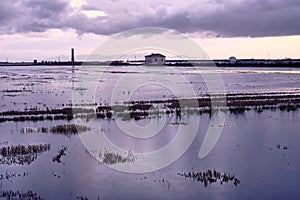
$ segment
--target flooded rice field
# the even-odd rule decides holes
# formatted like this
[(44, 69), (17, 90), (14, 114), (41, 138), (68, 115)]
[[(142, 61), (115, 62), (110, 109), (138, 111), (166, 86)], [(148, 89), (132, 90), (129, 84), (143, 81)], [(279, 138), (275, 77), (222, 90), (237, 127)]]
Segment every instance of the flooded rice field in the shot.
[(0, 199), (299, 199), (300, 163), (298, 156), (300, 152), (300, 111), (300, 69), (294, 68), (208, 68), (151, 66), (74, 66), (40, 66), (24, 67), (10, 66), (0, 68)]

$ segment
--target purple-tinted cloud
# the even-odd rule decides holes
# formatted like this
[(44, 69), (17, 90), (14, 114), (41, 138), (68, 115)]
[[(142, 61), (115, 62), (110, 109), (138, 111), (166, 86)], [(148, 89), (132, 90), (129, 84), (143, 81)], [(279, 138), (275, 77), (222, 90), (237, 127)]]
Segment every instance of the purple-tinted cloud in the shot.
[[(75, 29), (79, 34), (90, 33), (105, 35), (116, 33), (130, 29), (151, 26), (169, 28), (173, 29), (186, 33), (209, 33), (213, 35), (224, 37), (254, 37), (277, 36), (300, 35), (300, 1), (296, 0), (288, 0), (284, 1), (274, 0), (259, 1), (259, 0), (210, 0), (203, 1), (193, 0), (182, 4), (182, 1), (166, 1), (158, 0), (152, 1), (148, 0), (144, 1), (122, 0), (107, 0), (101, 1), (93, 0), (89, 0), (79, 9), (71, 7), (69, 1), (63, 0), (12, 0), (0, 2), (0, 34), (8, 34), (28, 32), (42, 32), (52, 28), (59, 29)], [(106, 16), (91, 18), (80, 12), (80, 9), (89, 10), (100, 10), (106, 13)]]

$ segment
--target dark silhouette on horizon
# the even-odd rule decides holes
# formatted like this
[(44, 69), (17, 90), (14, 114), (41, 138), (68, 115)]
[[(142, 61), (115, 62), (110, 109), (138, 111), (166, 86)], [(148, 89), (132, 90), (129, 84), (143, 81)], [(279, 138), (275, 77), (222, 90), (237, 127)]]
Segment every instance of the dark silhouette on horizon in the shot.
[[(229, 59), (200, 60), (168, 60), (166, 59), (162, 65), (171, 66), (207, 66), (228, 67), (300, 67), (300, 59), (292, 59), (288, 58), (282, 59), (238, 59), (232, 55)], [(33, 60), (33, 62), (0, 62), (0, 66), (22, 66), (45, 65), (50, 65), (67, 66), (90, 65), (108, 66), (131, 65), (145, 65), (147, 61), (143, 60), (129, 60), (125, 61), (121, 60), (107, 61), (75, 61), (75, 49), (71, 47), (71, 56), (70, 61), (43, 61)]]

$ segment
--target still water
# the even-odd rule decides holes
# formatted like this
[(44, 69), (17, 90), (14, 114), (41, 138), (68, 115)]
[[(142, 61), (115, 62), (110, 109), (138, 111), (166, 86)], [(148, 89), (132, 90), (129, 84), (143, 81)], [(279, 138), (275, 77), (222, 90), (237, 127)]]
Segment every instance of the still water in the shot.
[[(81, 197), (92, 199), (299, 199), (300, 195), (298, 188), (300, 181), (300, 162), (298, 156), (300, 152), (300, 122), (300, 111), (265, 110), (261, 113), (251, 110), (239, 114), (225, 113), (225, 124), (216, 124), (222, 127), (221, 135), (211, 152), (201, 160), (198, 155), (204, 138), (215, 116), (208, 114), (184, 114), (179, 118), (174, 115), (163, 114), (136, 121), (130, 120), (142, 127), (152, 123), (154, 129), (161, 126), (157, 134), (149, 138), (140, 138), (129, 136), (119, 127), (117, 118), (83, 120), (79, 122), (92, 129), (81, 133), (69, 135), (48, 132), (44, 133), (37, 130), (26, 133), (21, 132), (25, 128), (49, 128), (59, 124), (77, 123), (78, 121), (55, 120), (14, 122), (0, 122), (0, 148), (14, 145), (51, 144), (50, 150), (38, 154), (38, 158), (28, 165), (8, 164), (0, 163), (1, 191), (19, 191), (23, 193), (31, 190), (44, 199), (75, 199)], [(170, 69), (159, 67), (154, 68), (122, 66), (111, 68), (89, 66), (84, 69), (58, 66), (36, 66), (28, 68), (20, 67), (1, 67), (0, 78), (1, 89), (0, 94), (0, 111), (35, 109), (48, 109), (65, 107), (72, 102), (73, 91), (88, 91), (89, 84), (98, 83), (94, 100), (98, 103), (111, 104), (111, 92), (117, 83), (126, 75), (133, 80), (151, 78), (155, 84), (140, 85), (135, 92), (122, 90), (120, 95), (128, 95), (128, 98), (136, 100), (163, 99), (177, 97), (172, 90), (161, 85), (167, 85), (167, 80), (159, 77), (169, 75), (174, 76), (177, 87), (188, 84), (195, 90), (195, 95), (200, 96), (210, 92), (205, 81), (204, 74), (218, 74), (222, 79), (225, 93), (298, 92), (300, 87), (300, 69), (222, 68), (214, 69), (204, 68), (200, 71), (190, 67)], [(113, 168), (117, 165), (125, 165), (129, 167), (143, 161), (143, 157), (137, 157), (135, 162), (106, 165), (98, 161), (100, 157), (99, 152), (109, 150), (102, 146), (93, 146), (95, 158), (84, 146), (81, 139), (96, 133), (105, 135), (112, 142), (122, 149), (132, 150), (135, 155), (155, 151), (167, 145), (176, 137), (178, 130), (183, 127), (187, 135), (196, 132), (195, 138), (181, 157), (166, 167), (148, 173), (126, 173)], [(179, 176), (178, 173), (191, 172), (205, 172), (209, 170), (234, 174), (241, 182), (236, 186), (231, 182), (220, 184), (220, 182), (210, 184), (206, 188), (202, 183), (187, 177)], [(65, 155), (61, 156), (61, 162), (56, 162), (52, 159), (64, 147), (66, 147)], [(166, 156), (171, 155), (177, 149), (168, 149)], [(158, 163), (146, 163), (146, 165), (154, 165)], [(177, 79), (179, 75), (186, 79)]]

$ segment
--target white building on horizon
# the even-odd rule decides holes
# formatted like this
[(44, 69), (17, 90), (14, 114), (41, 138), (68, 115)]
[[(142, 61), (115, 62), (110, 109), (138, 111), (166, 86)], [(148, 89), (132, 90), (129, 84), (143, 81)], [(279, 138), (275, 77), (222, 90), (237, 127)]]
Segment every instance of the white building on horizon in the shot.
[(145, 58), (145, 64), (148, 65), (164, 65), (165, 63), (165, 58), (167, 57), (159, 53), (153, 53), (150, 55), (146, 55)]
[(229, 59), (229, 62), (232, 63), (236, 63), (237, 62), (237, 58), (235, 56), (231, 56)]

